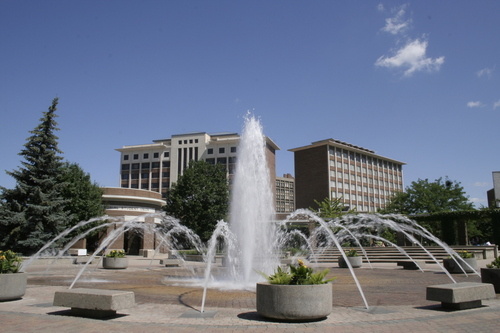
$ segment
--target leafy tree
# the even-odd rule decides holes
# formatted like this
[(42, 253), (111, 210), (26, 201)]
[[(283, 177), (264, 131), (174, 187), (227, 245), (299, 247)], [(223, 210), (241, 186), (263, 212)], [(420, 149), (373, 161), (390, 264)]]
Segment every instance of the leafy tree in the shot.
[(91, 181), (90, 175), (82, 170), (79, 165), (75, 163), (65, 162), (63, 166), (63, 171), (61, 175), (61, 181), (67, 184), (62, 190), (62, 196), (68, 200), (64, 209), (71, 213), (71, 218), (68, 224), (72, 226), (79, 222), (88, 220), (92, 218), (100, 216), (104, 214), (104, 210), (102, 202), (102, 189), (95, 183)]
[(166, 206), (164, 208), (167, 213), (179, 219), (181, 223), (192, 230), (204, 241), (209, 239), (218, 221), (226, 217), (228, 209), (229, 192), (225, 169), (220, 165), (213, 165), (203, 161), (192, 161), (181, 177), (168, 194)]
[(333, 219), (341, 216), (346, 214), (350, 214), (356, 211), (352, 209), (349, 211), (340, 198), (336, 198), (332, 199), (326, 198), (321, 202), (314, 200), (318, 208), (316, 209), (311, 208), (317, 215), (324, 219)]
[(392, 197), (383, 212), (386, 213), (398, 213), (410, 215), (419, 214), (428, 214), (453, 211), (468, 210), (473, 210), (473, 204), (469, 202), (463, 188), (459, 182), (449, 180), (448, 178), (439, 178), (430, 183), (428, 179), (415, 181), (408, 186), (404, 192), (399, 192)]
[(16, 181), (15, 189), (0, 188), (0, 246), (27, 254), (34, 253), (48, 241), (65, 229), (69, 220), (69, 214), (65, 208), (69, 203), (62, 195), (63, 190), (67, 185), (60, 177), (63, 167), (61, 152), (58, 147), (58, 138), (54, 133), (58, 128), (55, 120), (58, 101), (58, 98), (54, 98), (47, 112), (44, 112), (39, 124), (31, 133), (19, 155), (23, 157), (22, 167), (9, 173)]

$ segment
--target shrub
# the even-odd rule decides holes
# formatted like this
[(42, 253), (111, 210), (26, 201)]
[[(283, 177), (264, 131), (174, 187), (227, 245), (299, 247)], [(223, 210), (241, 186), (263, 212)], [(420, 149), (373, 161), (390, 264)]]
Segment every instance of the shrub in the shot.
[(6, 250), (8, 251), (0, 251), (0, 274), (11, 273), (16, 273), (20, 271), (22, 259), (14, 252), (10, 250)]
[(324, 284), (334, 280), (335, 278), (330, 279), (326, 280), (324, 279), (330, 270), (326, 269), (320, 272), (314, 273), (312, 268), (306, 266), (302, 260), (298, 260), (298, 265), (289, 265), (289, 271), (284, 270), (279, 265), (274, 274), (270, 275), (262, 274), (267, 280), (270, 284), (291, 285), (301, 285)]

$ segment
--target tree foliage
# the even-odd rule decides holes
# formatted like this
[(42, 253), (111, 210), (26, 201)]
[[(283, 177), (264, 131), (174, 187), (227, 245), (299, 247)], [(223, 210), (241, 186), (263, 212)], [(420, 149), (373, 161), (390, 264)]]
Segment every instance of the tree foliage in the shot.
[(72, 226), (82, 221), (86, 221), (92, 218), (104, 215), (104, 208), (102, 202), (102, 190), (99, 185), (92, 181), (90, 175), (83, 170), (79, 165), (75, 163), (65, 162), (63, 165), (63, 170), (61, 174), (61, 181), (67, 184), (62, 190), (62, 196), (67, 199), (65, 210), (71, 213), (71, 218), (68, 224)]
[(351, 214), (355, 212), (355, 210), (347, 210), (346, 207), (340, 198), (328, 199), (330, 198), (326, 198), (321, 202), (314, 200), (318, 208), (317, 209), (309, 208), (314, 212), (320, 217), (324, 219), (333, 219), (341, 216), (347, 214)]
[(218, 220), (224, 219), (227, 215), (228, 209), (229, 192), (225, 169), (220, 165), (213, 165), (203, 161), (193, 161), (180, 177), (169, 193), (167, 199), (167, 203), (164, 209), (169, 214), (179, 219), (181, 223), (195, 232), (204, 241), (208, 240), (213, 231)]
[(430, 214), (444, 212), (467, 210), (473, 210), (473, 205), (468, 200), (463, 188), (459, 182), (449, 180), (448, 178), (439, 178), (432, 182), (427, 179), (414, 181), (402, 192), (396, 193), (390, 200), (383, 212), (386, 213), (399, 213), (408, 215), (425, 214)]
[(31, 133), (19, 155), (23, 157), (22, 166), (16, 170), (7, 173), (15, 179), (16, 185), (14, 189), (1, 188), (0, 231), (1, 246), (26, 254), (32, 253), (41, 247), (49, 240), (65, 229), (70, 214), (64, 209), (68, 202), (61, 194), (67, 184), (59, 180), (63, 166), (61, 152), (58, 147), (58, 138), (54, 133), (58, 128), (55, 120), (58, 100), (56, 97), (46, 113), (44, 112), (39, 124)]
[(54, 134), (57, 129), (56, 114), (58, 99), (54, 98), (47, 112), (44, 112), (39, 124), (31, 133), (19, 155), (23, 157), (20, 167), (16, 170), (6, 173), (15, 178), (16, 184), (13, 189), (0, 188), (0, 247), (9, 249), (29, 255), (35, 252), (56, 236), (69, 227), (79, 222), (102, 214), (101, 189), (90, 181), (90, 176), (84, 173), (78, 165), (62, 161), (62, 153), (58, 147), (58, 137)]

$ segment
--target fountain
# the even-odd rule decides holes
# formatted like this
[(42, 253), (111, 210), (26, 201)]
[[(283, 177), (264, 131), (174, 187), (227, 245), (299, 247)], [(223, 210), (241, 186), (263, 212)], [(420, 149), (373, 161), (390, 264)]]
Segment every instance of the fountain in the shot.
[[(238, 147), (237, 164), (232, 186), (229, 222), (219, 221), (207, 246), (191, 231), (174, 218), (161, 213), (148, 214), (129, 221), (118, 218), (102, 217), (82, 222), (67, 230), (46, 245), (24, 265), (28, 266), (47, 249), (59, 240), (80, 228), (95, 222), (99, 224), (76, 236), (62, 248), (58, 255), (60, 256), (79, 240), (100, 228), (114, 227), (113, 232), (109, 233), (79, 272), (70, 287), (71, 289), (93, 259), (126, 231), (138, 229), (155, 234), (160, 243), (155, 252), (162, 246), (166, 246), (175, 254), (178, 248), (178, 234), (204, 255), (206, 264), (202, 285), (204, 289), (201, 309), (203, 313), (207, 288), (223, 286), (227, 289), (254, 289), (256, 284), (263, 279), (259, 271), (270, 275), (280, 263), (280, 256), (286, 243), (293, 238), (300, 239), (303, 249), (313, 257), (317, 247), (336, 247), (345, 258), (341, 243), (347, 239), (353, 239), (366, 255), (359, 239), (366, 238), (377, 239), (397, 248), (411, 260), (413, 260), (403, 249), (374, 232), (367, 232), (366, 229), (383, 227), (402, 233), (411, 241), (421, 247), (448, 275), (454, 283), (453, 278), (413, 235), (423, 237), (441, 246), (453, 257), (457, 253), (415, 222), (400, 215), (374, 215), (358, 214), (326, 221), (308, 210), (301, 209), (292, 214), (284, 221), (274, 222), (273, 198), (266, 156), (266, 140), (260, 123), (254, 116), (247, 116)], [(297, 230), (288, 230), (288, 222), (302, 214), (318, 226), (308, 237)], [(213, 276), (213, 258), (222, 238), (225, 247), (224, 274)], [(368, 304), (352, 266), (346, 261), (366, 308)], [(144, 217), (153, 217), (161, 219), (161, 225), (143, 223)], [(325, 243), (318, 244), (319, 237), (323, 239)]]

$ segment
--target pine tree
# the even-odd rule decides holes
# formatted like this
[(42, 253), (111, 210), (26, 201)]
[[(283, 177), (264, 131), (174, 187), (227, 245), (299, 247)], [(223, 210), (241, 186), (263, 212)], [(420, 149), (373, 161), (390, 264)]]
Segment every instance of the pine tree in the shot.
[(47, 112), (44, 112), (39, 124), (31, 133), (19, 155), (23, 157), (22, 166), (16, 170), (7, 173), (15, 179), (16, 184), (14, 189), (0, 188), (0, 245), (4, 248), (9, 248), (24, 254), (34, 253), (48, 241), (66, 228), (71, 215), (64, 209), (68, 202), (61, 194), (66, 183), (61, 180), (61, 174), (63, 166), (61, 152), (58, 147), (58, 138), (54, 133), (57, 129), (56, 114), (58, 98), (54, 98)]

